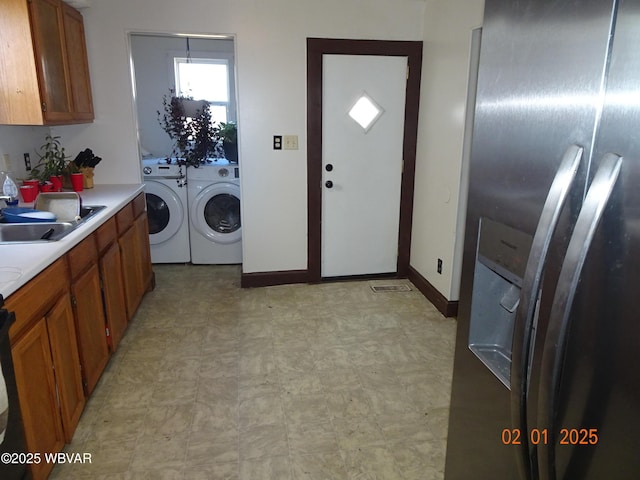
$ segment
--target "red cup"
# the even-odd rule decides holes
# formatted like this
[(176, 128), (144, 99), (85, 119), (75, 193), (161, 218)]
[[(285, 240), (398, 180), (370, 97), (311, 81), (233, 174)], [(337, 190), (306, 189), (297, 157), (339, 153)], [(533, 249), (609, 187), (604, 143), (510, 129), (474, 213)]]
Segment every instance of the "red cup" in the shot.
[(38, 193), (38, 189), (32, 185), (24, 185), (20, 187), (20, 192), (22, 199), (24, 203), (29, 203), (34, 202), (36, 198)]
[(50, 176), (50, 180), (53, 185), (53, 191), (58, 192), (62, 191), (63, 177), (60, 175), (56, 176)]
[(71, 180), (73, 191), (78, 192), (83, 191), (83, 183), (84, 175), (81, 173), (72, 173), (71, 176)]
[(35, 187), (36, 190), (40, 189), (39, 188), (40, 181), (36, 179), (32, 179), (34, 180), (24, 180), (23, 183), (24, 186), (30, 186), (28, 185)]
[(50, 182), (45, 182), (41, 185), (40, 186), (40, 191), (43, 192), (50, 192), (54, 191), (54, 188), (52, 183)]

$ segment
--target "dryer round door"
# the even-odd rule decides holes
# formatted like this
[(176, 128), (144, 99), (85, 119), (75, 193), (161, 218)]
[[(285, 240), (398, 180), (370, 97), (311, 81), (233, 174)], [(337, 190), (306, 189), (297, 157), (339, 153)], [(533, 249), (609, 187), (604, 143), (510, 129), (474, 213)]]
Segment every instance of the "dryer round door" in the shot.
[(183, 224), (184, 220), (184, 208), (183, 203), (175, 192), (168, 185), (153, 181), (145, 181), (145, 189), (149, 230), (150, 245), (158, 245), (170, 239), (179, 231)]
[(217, 183), (207, 187), (198, 193), (190, 207), (190, 213), (192, 225), (198, 233), (218, 244), (231, 244), (241, 240), (240, 198), (240, 186), (229, 183)]

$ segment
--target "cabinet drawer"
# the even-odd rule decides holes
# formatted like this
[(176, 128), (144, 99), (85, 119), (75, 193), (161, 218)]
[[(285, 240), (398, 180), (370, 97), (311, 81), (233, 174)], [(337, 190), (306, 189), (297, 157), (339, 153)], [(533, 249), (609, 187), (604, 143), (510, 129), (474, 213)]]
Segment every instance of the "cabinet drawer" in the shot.
[(117, 236), (116, 220), (115, 217), (111, 217), (110, 219), (97, 229), (96, 234), (95, 232), (97, 247), (100, 254), (112, 243), (116, 240)]
[(65, 259), (61, 258), (50, 266), (8, 298), (5, 303), (5, 308), (16, 313), (16, 321), (10, 330), (10, 338), (12, 342), (20, 336), (30, 325), (34, 321), (39, 319), (48, 311), (63, 292), (68, 289), (67, 266)]
[(67, 255), (71, 280), (74, 279), (92, 264), (96, 263), (97, 259), (97, 253), (94, 235), (91, 235), (84, 240), (70, 251)]
[(144, 193), (140, 193), (132, 202), (133, 206), (133, 214), (134, 218), (136, 218), (146, 210), (146, 198)]
[(131, 225), (134, 218), (132, 204), (131, 202), (124, 207), (116, 214), (117, 230), (120, 235), (126, 231)]

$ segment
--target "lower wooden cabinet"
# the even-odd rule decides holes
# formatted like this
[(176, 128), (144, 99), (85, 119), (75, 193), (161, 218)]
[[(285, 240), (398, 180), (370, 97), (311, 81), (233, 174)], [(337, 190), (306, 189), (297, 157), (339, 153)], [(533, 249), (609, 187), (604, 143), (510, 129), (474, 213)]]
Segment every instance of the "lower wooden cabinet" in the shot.
[(134, 221), (134, 226), (136, 230), (137, 243), (137, 247), (139, 250), (139, 258), (138, 262), (140, 267), (141, 275), (142, 292), (140, 293), (143, 295), (148, 291), (154, 288), (153, 281), (153, 274), (151, 260), (149, 240), (148, 220), (146, 211), (143, 211)]
[(85, 395), (83, 391), (81, 374), (79, 366), (79, 353), (77, 348), (76, 333), (69, 295), (65, 293), (46, 317), (46, 323), (50, 341), (53, 363), (55, 370), (56, 383), (60, 400), (61, 414), (63, 429), (66, 442), (71, 442), (85, 404)]
[[(85, 404), (77, 349), (75, 341), (74, 323), (69, 293), (65, 293), (45, 316), (39, 320), (11, 346), (17, 385), (28, 451), (41, 453), (58, 452), (72, 437)], [(34, 480), (45, 479), (53, 467), (52, 463), (43, 462), (31, 465), (31, 472)]]
[[(58, 452), (64, 445), (64, 437), (56, 392), (56, 381), (51, 363), (51, 352), (45, 319), (39, 322), (23, 337), (14, 345), (12, 351), (17, 387), (21, 405), (25, 436), (28, 452)], [(31, 464), (31, 471), (34, 479), (45, 478), (53, 466), (42, 462), (38, 464)]]
[(87, 396), (91, 394), (109, 360), (110, 354), (107, 341), (107, 333), (102, 298), (98, 265), (94, 263), (82, 274), (75, 279), (71, 286), (75, 315), (78, 344), (85, 390)]
[(120, 246), (128, 319), (132, 318), (140, 303), (145, 293), (153, 287), (153, 275), (150, 258), (148, 226), (145, 208), (146, 202), (143, 194), (141, 194), (116, 215), (119, 237), (118, 242)]
[[(8, 298), (4, 307), (16, 313), (16, 320), (9, 332), (28, 452), (53, 453), (61, 451), (65, 442), (71, 442), (87, 398), (94, 389), (104, 369), (123, 336), (129, 319), (134, 315), (144, 295), (153, 285), (146, 217), (143, 193), (124, 207), (118, 214)], [(30, 466), (33, 480), (46, 479), (54, 463), (41, 462)]]
[(142, 296), (142, 282), (138, 264), (139, 252), (138, 254), (136, 232), (132, 225), (125, 232), (121, 234), (118, 240), (122, 262), (124, 290), (127, 310), (128, 319), (131, 320), (140, 303)]
[(124, 290), (122, 285), (123, 271), (119, 245), (114, 242), (101, 255), (99, 261), (100, 274), (102, 279), (103, 295), (108, 331), (109, 346), (112, 352), (116, 350), (125, 332), (127, 325), (127, 313)]

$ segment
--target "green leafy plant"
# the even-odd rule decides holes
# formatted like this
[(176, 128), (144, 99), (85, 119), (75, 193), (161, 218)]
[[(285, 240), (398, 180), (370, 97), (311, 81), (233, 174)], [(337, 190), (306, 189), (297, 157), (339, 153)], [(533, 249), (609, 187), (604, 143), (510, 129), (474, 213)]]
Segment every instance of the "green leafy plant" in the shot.
[[(171, 156), (177, 158), (179, 163), (197, 167), (204, 163), (208, 157), (214, 157), (216, 146), (220, 141), (218, 134), (218, 128), (213, 125), (208, 101), (195, 101), (192, 97), (165, 95), (163, 99), (163, 111), (157, 111), (158, 120), (162, 128), (174, 142)], [(194, 101), (197, 106), (193, 106)]]
[(232, 143), (237, 143), (237, 127), (235, 122), (219, 122), (219, 129), (218, 133), (221, 139), (224, 141)]
[(222, 140), (224, 152), (227, 159), (232, 162), (238, 162), (237, 131), (237, 125), (233, 122), (220, 122), (218, 134)]
[(51, 176), (63, 175), (68, 165), (70, 157), (65, 154), (65, 149), (61, 145), (59, 136), (52, 136), (48, 133), (45, 138), (45, 144), (40, 147), (40, 153), (38, 153), (40, 161), (31, 171), (29, 177), (33, 179), (37, 179), (41, 181), (48, 181)]

